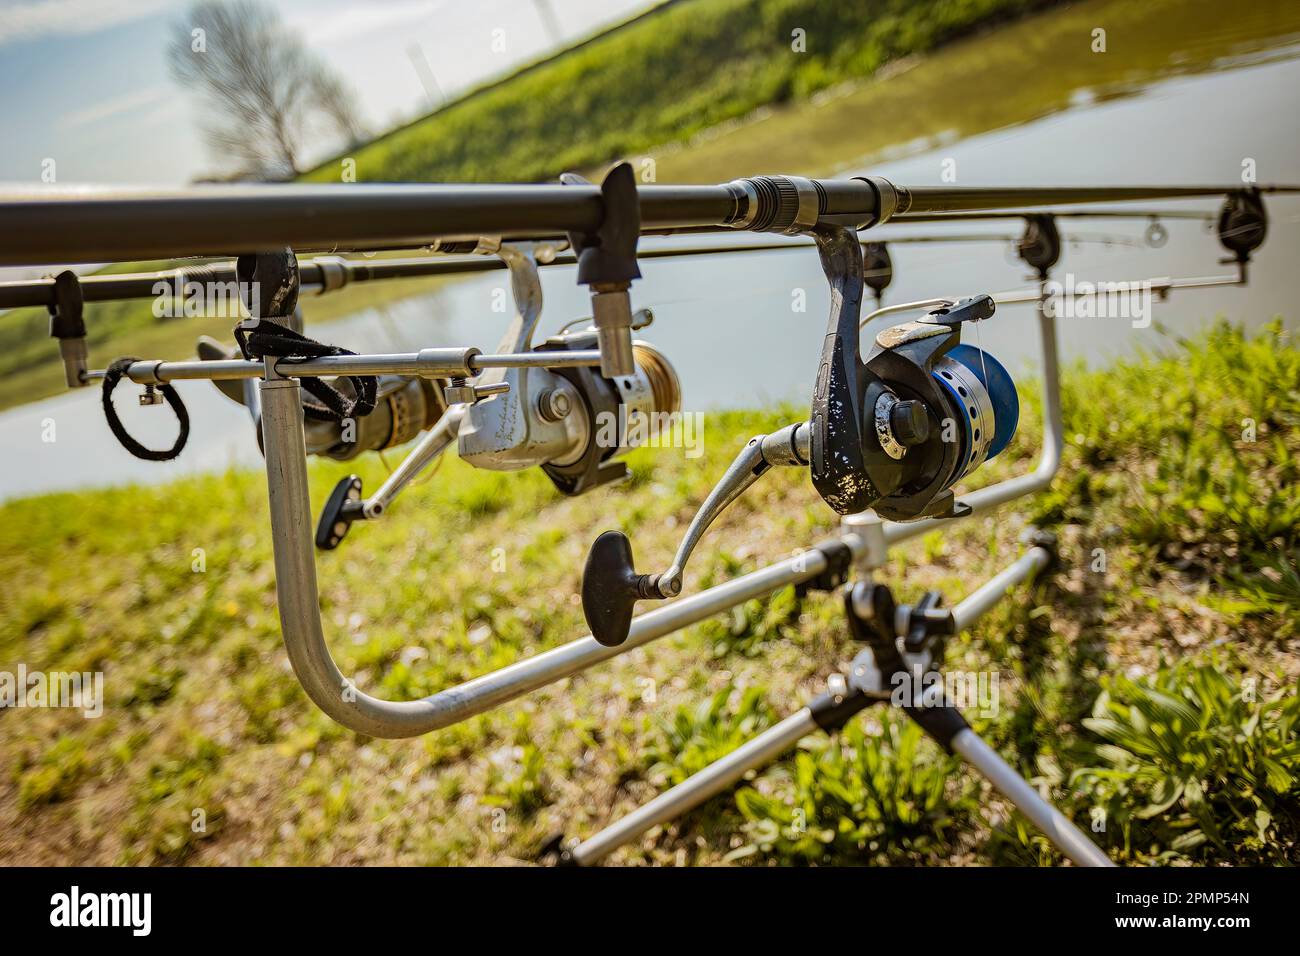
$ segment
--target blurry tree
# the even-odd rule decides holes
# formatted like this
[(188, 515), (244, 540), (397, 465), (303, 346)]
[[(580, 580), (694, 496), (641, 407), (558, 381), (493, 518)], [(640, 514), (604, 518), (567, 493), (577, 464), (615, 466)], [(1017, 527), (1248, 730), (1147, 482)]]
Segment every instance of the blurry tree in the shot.
[(321, 66), (314, 77), (314, 94), (320, 109), (345, 139), (349, 147), (365, 142), (369, 137), (369, 132), (361, 121), (352, 91), (335, 73)]
[(257, 0), (201, 0), (191, 8), (185, 21), (177, 23), (167, 52), (172, 74), (178, 81), (200, 93), (206, 107), (200, 123), (209, 146), (221, 164), (235, 166), (240, 173), (266, 179), (288, 178), (297, 174), (305, 142), (323, 127), (345, 138), (350, 146), (365, 139), (352, 93), (343, 81), (284, 25), (275, 11)]

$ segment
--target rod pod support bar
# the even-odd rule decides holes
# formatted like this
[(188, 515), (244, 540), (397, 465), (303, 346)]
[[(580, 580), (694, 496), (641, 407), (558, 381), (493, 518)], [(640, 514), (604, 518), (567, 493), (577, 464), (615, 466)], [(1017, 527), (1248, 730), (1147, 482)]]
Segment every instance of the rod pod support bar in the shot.
[[(608, 378), (633, 374), (635, 367), (632, 345), (632, 315), (629, 292), (631, 282), (641, 276), (636, 258), (636, 250), (641, 228), (640, 207), (634, 173), (631, 164), (622, 162), (610, 169), (600, 187), (603, 213), (599, 227), (592, 233), (569, 232), (569, 242), (578, 259), (577, 282), (590, 286), (593, 315), (601, 358), (601, 374)], [(560, 176), (564, 185), (589, 185), (585, 179), (573, 172)]]
[[(670, 822), (741, 781), (747, 774), (781, 757), (810, 733), (839, 731), (856, 715), (876, 704), (896, 704), (942, 747), (961, 756), (1012, 803), (1077, 865), (1113, 866), (1106, 854), (974, 733), (958, 711), (944, 697), (941, 683), (922, 681), (920, 692), (898, 701), (895, 676), (914, 677), (942, 653), (942, 643), (949, 632), (968, 628), (1016, 586), (1051, 565), (1054, 543), (1035, 534), (1025, 555), (971, 593), (950, 611), (938, 610), (937, 593), (913, 607), (897, 606), (888, 587), (865, 580), (841, 588), (850, 633), (865, 645), (847, 674), (831, 674), (825, 691), (801, 709), (583, 841), (567, 844), (562, 835), (550, 840), (541, 850), (559, 865), (591, 866), (658, 825)], [(926, 632), (920, 655), (904, 650), (903, 638), (914, 627)]]

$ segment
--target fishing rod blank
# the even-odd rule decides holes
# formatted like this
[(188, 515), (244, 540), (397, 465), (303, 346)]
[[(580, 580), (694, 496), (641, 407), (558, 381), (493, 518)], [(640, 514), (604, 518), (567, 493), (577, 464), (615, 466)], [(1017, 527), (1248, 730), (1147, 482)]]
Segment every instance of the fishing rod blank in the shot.
[[(1042, 304), (1049, 308), (1059, 299), (1079, 299), (1103, 297), (1119, 297), (1149, 294), (1163, 300), (1173, 291), (1244, 285), (1246, 280), (1240, 271), (1235, 275), (1225, 275), (1181, 278), (1155, 277), (1133, 280), (1121, 280), (1080, 283), (1079, 287), (1055, 291), (1051, 289), (1031, 289), (992, 293), (990, 297), (997, 305)], [(879, 318), (911, 311), (952, 307), (962, 299), (958, 296), (946, 296), (884, 306), (864, 315), (860, 322), (860, 329)]]
[[(319, 256), (299, 261), (301, 289), (324, 294), (357, 283), (381, 280), (452, 276), (503, 270), (508, 267), (498, 259), (486, 255), (462, 256), (473, 243), (438, 243), (430, 252), (447, 254), (447, 258), (424, 257), (349, 259), (338, 256)], [(207, 286), (236, 283), (236, 263), (228, 262), (138, 273), (106, 273), (77, 276), (85, 303), (168, 297), (183, 300)], [(812, 243), (793, 240), (710, 245), (672, 245), (638, 249), (638, 260), (807, 249)], [(51, 276), (37, 279), (0, 282), (0, 309), (57, 306), (56, 279)], [(957, 233), (949, 235), (899, 236), (881, 237), (875, 241), (897, 244), (1012, 242), (1017, 238), (1008, 234)], [(572, 252), (556, 251), (546, 256), (538, 255), (538, 266), (574, 266), (578, 259)], [(1072, 240), (1103, 243), (1123, 243), (1124, 236), (1071, 236)]]
[[(905, 213), (983, 211), (1044, 206), (1225, 196), (1242, 192), (1240, 185), (1091, 187), (903, 187), (880, 177), (817, 181), (793, 176), (759, 176), (711, 186), (636, 185), (628, 164), (616, 165), (602, 185), (437, 185), (392, 184), (211, 186), (169, 190), (64, 190), (58, 187), (0, 193), (0, 265), (125, 261), (236, 254), (281, 247), (328, 252), (426, 246), (440, 240), (464, 240), (486, 235), (512, 239), (543, 239), (572, 234), (595, 235), (614, 217), (625, 220), (619, 227), (648, 233), (696, 226), (798, 234), (819, 225), (874, 226)], [(611, 200), (610, 177), (628, 178), (636, 207), (620, 214)], [(1251, 194), (1297, 192), (1300, 186), (1250, 186)]]
[[(1126, 220), (1143, 219), (1189, 220), (1209, 224), (1215, 221), (1214, 214), (1185, 210), (1147, 210), (1103, 209), (1099, 210), (1050, 210), (1046, 212), (1060, 219), (1078, 218), (1087, 219), (1122, 219)], [(938, 223), (968, 221), (985, 221), (1001, 219), (1023, 219), (1028, 214), (1021, 212), (1004, 211), (980, 211), (907, 213), (895, 216), (892, 221), (903, 223)]]

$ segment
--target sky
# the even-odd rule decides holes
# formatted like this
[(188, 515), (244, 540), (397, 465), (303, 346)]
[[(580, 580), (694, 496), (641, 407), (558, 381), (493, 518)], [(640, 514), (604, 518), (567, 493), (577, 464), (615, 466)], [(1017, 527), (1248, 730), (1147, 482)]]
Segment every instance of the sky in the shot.
[[(0, 0), (0, 182), (39, 184), (49, 164), (58, 183), (179, 185), (219, 170), (205, 149), (197, 117), (199, 97), (180, 88), (168, 74), (165, 51), (176, 23), (184, 24), (188, 0)], [(653, 5), (653, 0), (268, 0), (289, 27), (352, 86), (367, 127), (379, 131), (426, 112), (443, 96), (452, 95), (535, 59), (555, 48), (553, 29), (564, 46)], [(334, 143), (318, 143), (316, 157), (332, 155)]]

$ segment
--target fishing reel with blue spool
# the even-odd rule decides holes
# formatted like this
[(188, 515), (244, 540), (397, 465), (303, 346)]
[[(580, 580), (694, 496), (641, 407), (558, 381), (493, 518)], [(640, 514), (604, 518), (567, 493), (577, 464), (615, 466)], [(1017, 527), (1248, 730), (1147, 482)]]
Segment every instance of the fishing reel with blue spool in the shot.
[(826, 503), (840, 515), (855, 515), (871, 509), (883, 518), (896, 521), (959, 515), (963, 510), (955, 501), (951, 486), (1000, 452), (1013, 436), (1018, 416), (1018, 403), (1012, 379), (994, 358), (960, 341), (963, 325), (992, 317), (997, 306), (989, 295), (978, 295), (947, 304), (918, 319), (880, 330), (864, 359), (859, 338), (861, 307), (864, 290), (864, 262), (852, 230), (832, 228), (815, 233), (822, 265), (831, 289), (831, 310), (812, 399), (809, 422), (809, 464), (813, 485)]
[[(963, 299), (916, 320), (881, 330), (864, 362), (857, 338), (862, 269), (841, 270), (837, 261), (826, 267), (832, 278), (832, 320), (816, 382), (810, 419), (749, 440), (694, 516), (668, 569), (655, 575), (636, 572), (629, 540), (621, 531), (606, 531), (594, 541), (583, 572), (582, 605), (594, 639), (612, 647), (627, 640), (636, 601), (672, 598), (681, 593), (686, 563), (708, 526), (758, 478), (776, 465), (808, 468), (815, 488), (834, 510), (847, 516), (871, 509), (888, 520), (959, 516), (970, 510), (956, 501), (951, 487), (1005, 449), (1015, 432), (1020, 410), (1014, 382), (1002, 364), (979, 348), (960, 342), (963, 324), (992, 317), (996, 304), (987, 294)], [(848, 276), (848, 282), (836, 285), (836, 275)]]
[[(852, 487), (859, 493), (847, 499), (840, 494), (822, 495), (840, 514), (854, 514), (869, 507), (887, 519), (900, 520), (960, 514), (950, 488), (1000, 453), (1015, 435), (1020, 405), (1013, 380), (998, 359), (976, 347), (960, 341), (962, 324), (991, 317), (996, 305), (988, 295), (966, 298), (915, 321), (892, 326), (878, 333), (873, 349), (861, 367), (863, 405), (871, 424), (860, 435), (863, 480)], [(823, 468), (833, 473), (833, 462), (823, 453)], [(817, 485), (817, 452), (814, 446), (814, 481)], [(831, 460), (837, 455), (832, 437)]]

